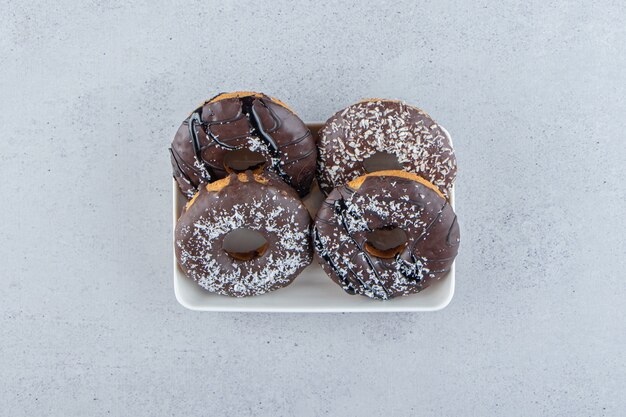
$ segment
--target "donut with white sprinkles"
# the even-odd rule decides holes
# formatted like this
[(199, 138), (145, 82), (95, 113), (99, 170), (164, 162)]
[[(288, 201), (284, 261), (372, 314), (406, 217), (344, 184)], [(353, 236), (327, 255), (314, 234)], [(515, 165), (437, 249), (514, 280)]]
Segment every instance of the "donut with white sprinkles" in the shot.
[[(228, 296), (241, 297), (263, 294), (289, 285), (312, 260), (312, 250), (310, 240), (310, 215), (294, 190), (270, 173), (255, 173), (245, 171), (200, 187), (200, 191), (189, 201), (177, 223), (175, 231), (175, 252), (178, 263), (185, 274), (207, 291)], [(229, 243), (229, 238), (243, 231), (249, 233), (238, 242)]]
[(396, 170), (367, 174), (333, 190), (328, 196), (317, 214), (313, 230), (314, 249), (323, 269), (329, 277), (349, 294), (357, 294), (376, 299), (384, 300), (419, 292), (447, 274), (453, 263), (459, 249), (460, 235), (457, 218), (450, 204), (433, 184), (414, 174)]
[(396, 100), (376, 99), (368, 99), (352, 105), (338, 112), (330, 118), (319, 132), (317, 177), (321, 190), (327, 195), (334, 187), (341, 186), (357, 177), (374, 171), (368, 170), (368, 160), (378, 154), (389, 155), (395, 158), (393, 169), (400, 169), (417, 174), (435, 185), (447, 198), (455, 180), (457, 168), (455, 155), (448, 133), (426, 113), (417, 108)]

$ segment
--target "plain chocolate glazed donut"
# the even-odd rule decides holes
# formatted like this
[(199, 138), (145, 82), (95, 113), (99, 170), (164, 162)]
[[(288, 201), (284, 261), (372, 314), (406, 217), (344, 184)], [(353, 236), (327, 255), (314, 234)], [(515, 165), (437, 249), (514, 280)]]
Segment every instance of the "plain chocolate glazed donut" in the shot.
[(313, 231), (314, 248), (324, 271), (349, 294), (357, 294), (383, 300), (419, 292), (443, 276), (450, 270), (458, 251), (460, 235), (456, 216), (451, 206), (435, 186), (414, 174), (401, 171), (382, 171), (360, 177), (343, 186), (338, 187), (330, 193), (317, 214)]
[(254, 160), (256, 167), (274, 172), (295, 189), (301, 197), (309, 192), (315, 173), (317, 151), (314, 138), (309, 130), (299, 117), (283, 103), (278, 100), (260, 93), (248, 92), (221, 93), (206, 102), (191, 113), (179, 128), (171, 145), (170, 151), (174, 177), (183, 193), (190, 199), (197, 191), (202, 183), (209, 183), (225, 177), (232, 172), (239, 172), (238, 168), (230, 167), (224, 161), (231, 152), (244, 150), (250, 151), (246, 157)]
[(392, 155), (397, 161), (397, 167), (385, 169), (400, 169), (417, 174), (437, 186), (446, 197), (456, 177), (456, 159), (448, 133), (427, 114), (421, 110), (397, 100), (370, 99), (352, 105), (338, 112), (329, 119), (319, 133), (317, 174), (320, 187), (325, 194), (329, 193), (332, 189), (367, 173), (367, 159), (379, 153)]
[[(245, 173), (233, 174), (223, 179), (201, 187), (199, 192), (189, 201), (177, 223), (175, 231), (175, 251), (178, 262), (185, 275), (193, 279), (203, 288), (210, 292), (237, 297), (259, 295), (289, 285), (312, 260), (312, 250), (310, 242), (310, 216), (294, 190), (270, 173), (254, 174), (249, 170)], [(231, 231), (247, 229), (260, 233), (266, 241), (264, 245), (244, 253), (228, 251), (225, 247), (225, 239)]]

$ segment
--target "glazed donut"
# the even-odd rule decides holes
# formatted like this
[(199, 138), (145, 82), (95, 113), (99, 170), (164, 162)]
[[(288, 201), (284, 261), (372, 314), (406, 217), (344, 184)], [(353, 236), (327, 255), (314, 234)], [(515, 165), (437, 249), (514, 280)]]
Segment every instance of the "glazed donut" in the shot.
[[(222, 178), (233, 172), (242, 172), (248, 169), (259, 171), (264, 168), (275, 173), (295, 189), (302, 196), (308, 193), (315, 174), (316, 158), (316, 145), (310, 131), (298, 116), (282, 102), (260, 93), (250, 92), (221, 93), (207, 101), (191, 113), (179, 128), (171, 145), (170, 151), (174, 177), (183, 193), (190, 199), (198, 190), (201, 183), (209, 183)], [(236, 155), (230, 159), (237, 162), (229, 164), (229, 157)]]
[[(175, 231), (175, 251), (178, 263), (185, 275), (193, 279), (205, 290), (218, 294), (241, 297), (263, 294), (289, 285), (312, 260), (312, 249), (310, 243), (310, 215), (294, 191), (271, 173), (254, 174), (248, 171), (243, 173), (232, 174), (225, 178), (201, 187), (200, 191), (189, 201), (177, 223)], [(261, 235), (266, 243), (238, 251), (226, 247), (228, 235), (245, 229)]]
[(398, 171), (382, 171), (362, 176), (332, 191), (322, 205), (315, 220), (313, 235), (315, 252), (325, 272), (349, 294), (360, 294), (371, 298), (384, 300), (419, 292), (443, 276), (450, 270), (458, 251), (460, 235), (456, 216), (452, 208), (437, 187), (415, 174)]
[(325, 194), (329, 193), (332, 189), (368, 172), (367, 167), (368, 158), (376, 154), (390, 154), (397, 159), (397, 165), (390, 169), (400, 169), (417, 174), (435, 185), (447, 196), (456, 177), (456, 158), (447, 132), (428, 115), (418, 108), (410, 106), (400, 101), (377, 99), (368, 99), (352, 105), (338, 112), (330, 118), (319, 132), (317, 177), (320, 187)]

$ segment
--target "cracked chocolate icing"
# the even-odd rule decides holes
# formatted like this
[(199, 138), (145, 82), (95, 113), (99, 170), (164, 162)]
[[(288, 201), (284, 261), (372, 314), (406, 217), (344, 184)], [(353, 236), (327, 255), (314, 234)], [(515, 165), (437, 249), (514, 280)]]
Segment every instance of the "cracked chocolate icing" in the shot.
[(319, 133), (317, 177), (320, 187), (325, 194), (329, 194), (332, 189), (367, 173), (364, 162), (376, 153), (389, 153), (396, 157), (401, 169), (417, 174), (434, 184), (447, 197), (456, 176), (456, 158), (447, 132), (423, 111), (399, 101), (376, 99), (370, 99), (352, 105), (338, 112), (329, 119)]
[[(328, 196), (316, 216), (313, 231), (314, 249), (325, 272), (349, 294), (360, 294), (371, 298), (384, 300), (419, 292), (443, 276), (450, 270), (458, 251), (460, 235), (457, 219), (451, 206), (435, 186), (416, 175), (400, 171), (383, 171), (361, 177), (345, 185), (335, 188)], [(367, 248), (368, 238), (376, 230), (387, 230), (400, 229), (406, 233), (406, 244), (398, 246), (395, 256), (376, 256)]]
[(179, 128), (171, 145), (170, 151), (174, 177), (183, 193), (190, 198), (197, 192), (201, 184), (209, 183), (227, 176), (229, 172), (224, 165), (224, 159), (229, 152), (241, 149), (247, 149), (257, 153), (266, 159), (265, 169), (274, 173), (297, 191), (301, 197), (309, 192), (315, 173), (317, 152), (314, 138), (302, 120), (285, 105), (279, 101), (263, 94), (250, 92), (221, 93), (209, 100), (192, 112)]
[[(188, 203), (177, 223), (175, 234), (175, 251), (178, 262), (185, 275), (193, 279), (205, 290), (218, 294), (241, 297), (263, 294), (289, 285), (312, 260), (312, 250), (310, 240), (310, 216), (295, 191), (271, 173), (254, 174), (249, 171), (231, 175), (216, 182), (201, 186), (199, 191)], [(253, 253), (239, 254), (229, 253), (223, 246), (224, 238), (232, 231), (244, 228), (261, 233), (267, 244)]]

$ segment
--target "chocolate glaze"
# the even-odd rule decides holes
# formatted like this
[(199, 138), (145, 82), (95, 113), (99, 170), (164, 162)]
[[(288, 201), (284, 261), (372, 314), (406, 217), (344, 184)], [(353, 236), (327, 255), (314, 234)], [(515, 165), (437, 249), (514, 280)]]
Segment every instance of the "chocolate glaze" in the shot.
[[(338, 187), (330, 193), (317, 214), (313, 231), (314, 247), (324, 271), (349, 294), (359, 294), (378, 299), (386, 299), (419, 292), (448, 272), (457, 254), (460, 238), (459, 229), (455, 213), (446, 200), (429, 187), (411, 179), (391, 175), (367, 177), (356, 191), (346, 185)], [(393, 258), (377, 257), (368, 252), (365, 247), (372, 230), (398, 228), (406, 232), (407, 242)]]
[(456, 177), (456, 158), (447, 133), (428, 115), (421, 110), (398, 101), (375, 99), (371, 99), (354, 104), (338, 112), (329, 119), (319, 133), (317, 174), (320, 188), (325, 194), (353, 179), (367, 173), (366, 167), (368, 158), (378, 153), (388, 153), (395, 156), (402, 170), (418, 174), (438, 187), (446, 197)]
[(264, 168), (276, 174), (295, 189), (301, 197), (308, 193), (314, 176), (317, 156), (315, 141), (308, 128), (292, 111), (265, 95), (259, 94), (221, 99), (219, 95), (209, 100), (197, 109), (181, 124), (172, 143), (170, 151), (174, 177), (185, 195), (190, 199), (197, 191), (200, 184), (207, 183), (223, 178), (228, 175), (224, 165), (224, 158), (229, 151), (246, 148), (252, 151), (261, 153), (267, 160)]
[[(229, 175), (228, 184), (217, 191), (203, 185), (184, 211), (177, 223), (175, 234), (175, 251), (178, 262), (184, 273), (208, 291), (224, 295), (240, 297), (262, 294), (289, 285), (312, 260), (312, 251), (310, 240), (310, 216), (294, 191), (276, 176), (267, 172), (256, 176), (248, 172)], [(231, 256), (223, 247), (224, 238), (229, 232), (243, 228), (251, 229), (263, 235), (267, 245), (252, 256)]]

